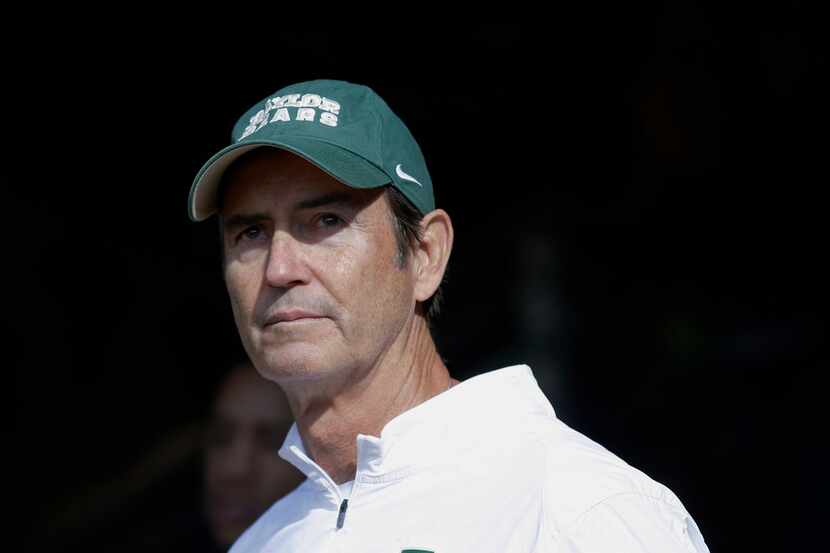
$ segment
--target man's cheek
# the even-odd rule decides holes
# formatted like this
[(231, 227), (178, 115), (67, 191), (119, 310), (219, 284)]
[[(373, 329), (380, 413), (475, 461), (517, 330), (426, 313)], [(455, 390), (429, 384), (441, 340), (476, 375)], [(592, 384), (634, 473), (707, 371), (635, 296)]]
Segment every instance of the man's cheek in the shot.
[(244, 334), (248, 334), (251, 321), (252, 312), (250, 307), (246, 306), (246, 302), (229, 286), (229, 297), (234, 318), (239, 331)]

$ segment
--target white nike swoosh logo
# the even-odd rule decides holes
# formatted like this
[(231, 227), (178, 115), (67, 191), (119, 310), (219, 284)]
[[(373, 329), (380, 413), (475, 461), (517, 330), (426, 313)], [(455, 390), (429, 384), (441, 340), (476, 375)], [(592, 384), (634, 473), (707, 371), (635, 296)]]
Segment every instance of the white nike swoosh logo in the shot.
[(396, 173), (398, 177), (405, 180), (413, 182), (417, 184), (423, 188), (423, 185), (410, 175), (406, 174), (402, 169), (402, 164), (398, 164), (396, 167)]

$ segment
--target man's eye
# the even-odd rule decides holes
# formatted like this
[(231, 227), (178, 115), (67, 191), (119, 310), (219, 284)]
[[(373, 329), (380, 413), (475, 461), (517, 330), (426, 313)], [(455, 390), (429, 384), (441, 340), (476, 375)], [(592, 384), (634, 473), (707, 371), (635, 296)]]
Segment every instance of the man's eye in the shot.
[(337, 215), (329, 213), (320, 215), (317, 219), (318, 225), (321, 227), (334, 227), (340, 225), (344, 220)]
[(237, 241), (244, 239), (251, 240), (255, 239), (261, 235), (262, 231), (259, 226), (252, 226), (243, 230), (238, 236)]

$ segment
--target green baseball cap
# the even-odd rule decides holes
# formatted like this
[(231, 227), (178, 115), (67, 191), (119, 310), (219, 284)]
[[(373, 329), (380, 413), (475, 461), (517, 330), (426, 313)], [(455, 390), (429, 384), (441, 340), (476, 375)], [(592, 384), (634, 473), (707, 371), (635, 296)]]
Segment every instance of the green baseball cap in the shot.
[(211, 157), (200, 169), (193, 182), (188, 199), (188, 213), (191, 220), (201, 222), (217, 211), (219, 184), (226, 169), (239, 157), (250, 150), (264, 146), (276, 147), (297, 154), (346, 185), (356, 188), (372, 188), (392, 184), (423, 214), (435, 209), (432, 182), (419, 146), (406, 126), (381, 97), (368, 87), (335, 80), (314, 80), (284, 87), (250, 108), (237, 122), (232, 131), (232, 143)]

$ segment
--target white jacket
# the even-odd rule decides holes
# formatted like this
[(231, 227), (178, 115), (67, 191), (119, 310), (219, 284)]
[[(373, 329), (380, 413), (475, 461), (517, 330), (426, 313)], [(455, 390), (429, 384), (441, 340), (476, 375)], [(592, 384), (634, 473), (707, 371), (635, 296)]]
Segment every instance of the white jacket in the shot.
[(612, 553), (709, 553), (691, 516), (671, 491), (555, 418), (554, 410), (538, 386), (528, 366), (519, 365), (483, 374), (461, 383), (391, 420), (379, 437), (357, 435), (357, 475), (346, 505), (339, 487), (305, 452), (295, 424), (278, 453), (308, 475), (305, 482), (270, 508), (236, 543), (230, 553), (279, 552), (399, 553), (410, 551), (442, 553)]

